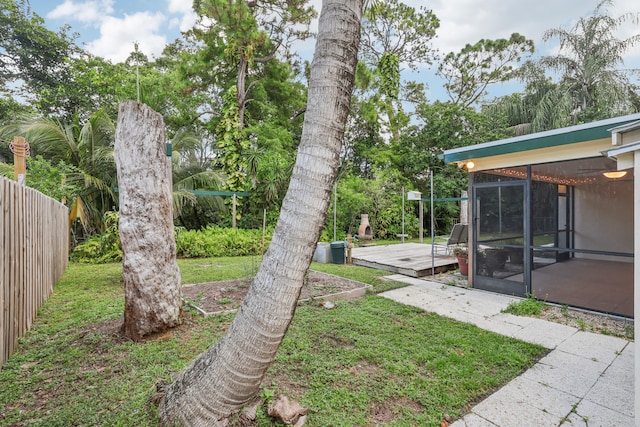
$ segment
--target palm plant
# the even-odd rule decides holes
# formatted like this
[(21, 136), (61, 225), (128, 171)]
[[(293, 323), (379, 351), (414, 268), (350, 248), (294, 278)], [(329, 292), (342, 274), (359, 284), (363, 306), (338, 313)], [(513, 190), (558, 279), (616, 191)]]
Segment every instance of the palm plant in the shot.
[[(629, 20), (638, 24), (638, 14), (625, 14), (617, 18), (607, 16), (605, 6), (613, 4), (612, 0), (602, 0), (597, 6), (592, 16), (580, 18), (571, 31), (559, 28), (549, 30), (544, 33), (543, 40), (557, 39), (560, 43), (558, 55), (542, 57), (541, 64), (547, 69), (561, 73), (560, 85), (573, 98), (573, 114), (575, 123), (579, 114), (598, 107), (607, 117), (629, 112), (630, 105), (629, 92), (630, 83), (627, 73), (617, 68), (624, 63), (623, 56), (628, 50), (640, 42), (640, 33), (621, 40), (614, 36), (623, 23)], [(604, 117), (592, 117), (596, 119)]]
[[(631, 84), (628, 71), (619, 68), (623, 65), (623, 55), (632, 47), (640, 43), (640, 33), (622, 40), (615, 37), (616, 32), (627, 21), (638, 22), (638, 14), (626, 14), (618, 18), (607, 16), (605, 7), (612, 4), (612, 0), (602, 0), (591, 16), (580, 18), (574, 27), (569, 30), (559, 28), (547, 30), (542, 38), (546, 41), (556, 38), (559, 42), (558, 55), (544, 57), (537, 63), (529, 61), (520, 69), (520, 76), (527, 84), (525, 93), (506, 96), (485, 107), (487, 113), (503, 117), (513, 133), (517, 135), (547, 130), (631, 113), (637, 110), (637, 86)], [(557, 73), (560, 78), (555, 83), (545, 72)]]
[(193, 190), (220, 190), (224, 182), (224, 175), (217, 171), (209, 170), (201, 162), (196, 152), (200, 149), (201, 140), (187, 128), (183, 128), (176, 133), (171, 140), (172, 148), (173, 207), (174, 218), (180, 218), (187, 214), (187, 208), (199, 208), (205, 210), (222, 211), (226, 208), (220, 196), (194, 194)]
[(115, 126), (108, 116), (101, 110), (90, 116), (86, 122), (82, 124), (77, 112), (69, 123), (63, 123), (55, 119), (47, 118), (39, 118), (25, 121), (15, 126), (15, 132), (24, 135), (30, 144), (33, 155), (41, 155), (54, 164), (61, 162), (74, 167), (77, 171), (66, 177), (67, 182), (77, 185), (80, 189), (80, 194), (70, 202), (70, 222), (79, 221), (87, 234), (99, 233), (102, 228), (102, 217), (105, 212), (114, 209), (118, 201), (115, 191), (116, 171), (113, 149)]

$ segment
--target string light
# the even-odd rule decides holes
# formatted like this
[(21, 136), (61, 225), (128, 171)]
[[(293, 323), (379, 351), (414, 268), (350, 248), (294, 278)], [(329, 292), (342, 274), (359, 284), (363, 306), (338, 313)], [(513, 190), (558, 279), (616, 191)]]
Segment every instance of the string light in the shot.
[[(598, 181), (596, 177), (582, 177), (578, 178), (560, 177), (549, 175), (540, 174), (532, 171), (532, 180), (551, 183), (571, 186), (589, 184)], [(518, 179), (527, 179), (527, 174), (526, 170), (518, 169), (492, 169), (491, 173)]]

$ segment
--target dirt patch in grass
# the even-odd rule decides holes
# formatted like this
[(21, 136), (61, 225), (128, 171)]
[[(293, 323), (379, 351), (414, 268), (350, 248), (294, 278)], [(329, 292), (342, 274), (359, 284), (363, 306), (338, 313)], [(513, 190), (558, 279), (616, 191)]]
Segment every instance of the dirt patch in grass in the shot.
[(416, 413), (418, 413), (424, 409), (421, 404), (407, 398), (401, 398), (397, 399), (388, 399), (379, 403), (372, 408), (370, 416), (372, 425), (381, 425), (390, 423), (394, 421), (399, 417), (400, 417), (403, 411), (410, 411)]
[[(252, 279), (239, 279), (234, 280), (183, 285), (182, 291), (184, 300), (188, 305), (196, 307), (204, 314), (217, 314), (237, 310), (248, 291)], [(321, 272), (309, 270), (299, 298), (302, 301), (315, 298), (325, 300), (359, 297), (372, 286), (360, 282)]]

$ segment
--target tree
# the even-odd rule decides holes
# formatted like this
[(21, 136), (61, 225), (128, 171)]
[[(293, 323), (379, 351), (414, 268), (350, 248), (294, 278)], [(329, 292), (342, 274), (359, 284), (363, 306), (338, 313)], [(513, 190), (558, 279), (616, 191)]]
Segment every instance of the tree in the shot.
[(361, 54), (368, 64), (379, 64), (385, 56), (392, 55), (396, 57), (399, 64), (403, 64), (415, 70), (418, 64), (430, 65), (436, 55), (436, 51), (429, 43), (435, 36), (440, 23), (435, 14), (421, 5), (418, 10), (396, 0), (376, 1), (366, 9), (362, 25)]
[[(560, 43), (558, 55), (542, 57), (540, 61), (527, 61), (517, 73), (526, 84), (525, 92), (502, 97), (484, 108), (485, 113), (504, 120), (510, 134), (517, 135), (553, 129), (607, 118), (639, 111), (638, 97), (639, 87), (630, 81), (631, 72), (619, 69), (623, 62), (623, 54), (640, 41), (640, 34), (621, 40), (615, 37), (616, 31), (627, 21), (638, 22), (638, 14), (626, 14), (616, 19), (607, 15), (605, 6), (613, 3), (608, 0), (602, 0), (590, 17), (581, 17), (571, 30), (551, 29), (544, 33), (544, 40), (558, 39)], [(556, 82), (547, 72), (559, 75)]]
[(515, 32), (509, 39), (481, 40), (473, 45), (468, 44), (458, 53), (448, 53), (438, 68), (438, 74), (446, 80), (444, 86), (451, 100), (455, 103), (464, 106), (470, 106), (482, 99), (487, 93), (487, 87), (491, 84), (507, 81), (513, 79), (517, 70), (515, 65), (522, 59), (523, 55), (531, 55), (534, 51), (534, 42)]
[(560, 43), (558, 55), (542, 57), (541, 64), (548, 70), (560, 73), (560, 89), (568, 94), (573, 101), (573, 111), (574, 123), (597, 120), (631, 112), (634, 108), (633, 103), (634, 93), (639, 89), (630, 83), (628, 71), (616, 69), (623, 63), (623, 54), (640, 42), (640, 34), (636, 34), (626, 39), (621, 40), (615, 37), (616, 32), (627, 21), (638, 23), (640, 14), (625, 14), (615, 19), (606, 14), (606, 6), (613, 4), (612, 0), (602, 0), (598, 4), (592, 16), (580, 18), (571, 31), (559, 28), (549, 30), (544, 33), (543, 40), (558, 39)]
[(183, 226), (187, 228), (204, 228), (210, 223), (220, 219), (211, 215), (225, 211), (225, 204), (220, 196), (194, 194), (194, 190), (203, 190), (208, 191), (221, 189), (224, 183), (225, 178), (223, 174), (215, 170), (211, 170), (211, 162), (202, 162), (197, 153), (201, 143), (200, 139), (186, 128), (182, 128), (171, 138), (172, 151), (173, 197), (173, 209), (174, 217)]
[(63, 164), (73, 166), (74, 172), (67, 175), (67, 182), (78, 186), (80, 190), (78, 197), (70, 201), (70, 221), (78, 219), (88, 234), (100, 233), (102, 218), (105, 212), (113, 209), (117, 204), (117, 198), (114, 191), (116, 184), (116, 175), (113, 146), (115, 127), (109, 117), (102, 111), (95, 112), (83, 123), (78, 114), (74, 114), (71, 121), (66, 123), (52, 118), (37, 118), (5, 127), (11, 130), (7, 135), (24, 135), (29, 142), (33, 156), (41, 155), (54, 165)]
[(176, 260), (176, 249), (173, 227), (172, 203), (171, 160), (166, 156), (164, 123), (161, 116), (146, 105), (131, 101), (121, 103), (115, 141), (115, 150), (119, 184), (120, 212), (119, 230), (122, 249), (122, 262), (125, 293), (124, 322), (122, 328), (127, 337), (137, 341), (148, 335), (164, 331), (178, 324), (181, 305), (180, 273)]
[[(30, 11), (28, 0), (0, 0), (0, 88), (24, 100), (35, 101), (41, 93), (49, 94), (56, 93), (60, 86), (69, 84), (68, 61), (79, 51), (72, 38), (68, 34), (69, 27), (64, 27), (57, 33), (45, 28), (43, 19)], [(58, 99), (60, 105), (64, 104), (65, 99)]]
[(225, 336), (196, 359), (167, 390), (161, 404), (162, 423), (201, 426), (223, 425), (225, 420), (257, 395), (262, 380), (273, 360), (292, 319), (300, 292), (325, 218), (338, 165), (339, 153), (349, 109), (359, 41), (362, 0), (325, 0), (319, 22), (318, 36), (309, 85), (309, 99), (305, 116), (302, 137), (291, 181), (270, 246), (243, 302)]
[(510, 136), (517, 136), (530, 133), (570, 126), (572, 123), (571, 112), (573, 108), (573, 103), (568, 93), (564, 91), (545, 74), (539, 63), (531, 61), (526, 61), (518, 72), (526, 78), (527, 84), (523, 93), (515, 93), (498, 98), (482, 107), (483, 113), (487, 116), (504, 123), (505, 132)]
[[(194, 28), (188, 35), (203, 47), (195, 52), (195, 61), (200, 66), (185, 71), (185, 76), (192, 81), (199, 90), (211, 90), (213, 85), (217, 97), (221, 102), (222, 112), (214, 130), (218, 144), (220, 162), (227, 177), (226, 186), (231, 191), (246, 191), (246, 166), (242, 160), (245, 153), (252, 148), (260, 148), (258, 137), (247, 127), (252, 123), (260, 123), (261, 127), (271, 123), (264, 113), (266, 109), (270, 114), (279, 109), (277, 101), (270, 99), (275, 87), (268, 84), (274, 65), (282, 59), (286, 62), (291, 58), (290, 46), (293, 41), (306, 39), (310, 35), (308, 27), (315, 14), (313, 7), (307, 6), (308, 0), (273, 0), (248, 2), (244, 0), (195, 0), (194, 7), (200, 18), (200, 25)], [(299, 96), (289, 97), (282, 105), (287, 105), (303, 97)]]
[(380, 116), (388, 123), (388, 131), (396, 142), (400, 136), (400, 130), (409, 123), (409, 116), (404, 113), (402, 103), (411, 100), (411, 95), (402, 100), (403, 86), (411, 88), (409, 94), (417, 87), (414, 82), (401, 83), (402, 66), (406, 66), (415, 70), (418, 64), (430, 65), (436, 56), (436, 52), (430, 44), (439, 25), (439, 20), (432, 12), (421, 6), (418, 11), (414, 8), (394, 0), (374, 2), (366, 9), (362, 27), (361, 54), (367, 64), (376, 71), (375, 76), (371, 83), (377, 91), (375, 97)]

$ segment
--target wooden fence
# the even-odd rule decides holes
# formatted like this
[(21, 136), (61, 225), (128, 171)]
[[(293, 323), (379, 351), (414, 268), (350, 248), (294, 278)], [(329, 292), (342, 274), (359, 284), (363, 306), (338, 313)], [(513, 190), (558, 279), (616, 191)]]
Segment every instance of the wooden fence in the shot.
[(31, 326), (38, 309), (50, 295), (54, 286), (68, 265), (69, 238), (68, 209), (61, 203), (16, 182), (0, 177), (0, 367), (4, 364), (15, 348), (19, 339)]

